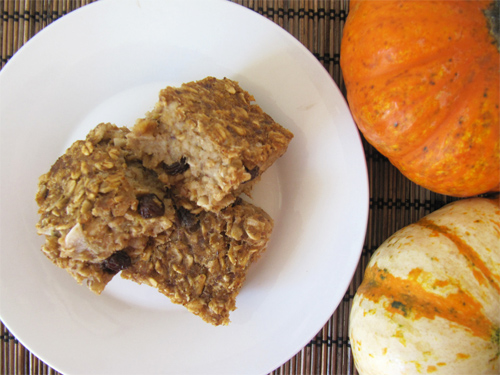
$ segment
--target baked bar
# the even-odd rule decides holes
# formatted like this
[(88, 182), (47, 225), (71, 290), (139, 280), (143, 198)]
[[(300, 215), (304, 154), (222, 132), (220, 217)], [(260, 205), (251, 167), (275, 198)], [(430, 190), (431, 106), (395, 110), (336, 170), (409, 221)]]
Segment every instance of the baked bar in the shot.
[(123, 268), (131, 264), (131, 258), (143, 250), (150, 238), (169, 230), (173, 225), (175, 218), (175, 210), (164, 186), (157, 178), (155, 173), (144, 168), (141, 163), (126, 147), (128, 128), (119, 128), (111, 124), (100, 124), (87, 135), (86, 140), (76, 141), (55, 163), (48, 172), (40, 177), (36, 201), (39, 206), (40, 219), (37, 225), (38, 233), (46, 236), (46, 242), (41, 249), (56, 265), (67, 270), (79, 283), (86, 279), (88, 287), (99, 294), (112, 276)]
[(267, 213), (240, 198), (231, 205), (217, 213), (201, 210), (185, 201), (176, 203), (177, 211), (176, 228), (167, 236), (159, 236), (149, 244), (141, 256), (128, 268), (121, 272), (121, 276), (141, 284), (153, 286), (175, 303), (183, 305), (190, 311), (213, 325), (228, 325), (229, 315), (235, 308), (236, 297), (240, 291), (250, 264), (259, 258), (266, 247), (273, 227), (273, 222)]
[(187, 198), (207, 210), (217, 212), (230, 204), (243, 192), (248, 192), (256, 180), (286, 151), (293, 134), (277, 123), (257, 105), (252, 103), (255, 99), (234, 81), (226, 78), (222, 79), (208, 77), (200, 81), (186, 83), (177, 88), (168, 86), (160, 92), (158, 101), (153, 110), (137, 121), (128, 137), (130, 147), (143, 162), (146, 167), (156, 171), (163, 182), (172, 187), (177, 195)]

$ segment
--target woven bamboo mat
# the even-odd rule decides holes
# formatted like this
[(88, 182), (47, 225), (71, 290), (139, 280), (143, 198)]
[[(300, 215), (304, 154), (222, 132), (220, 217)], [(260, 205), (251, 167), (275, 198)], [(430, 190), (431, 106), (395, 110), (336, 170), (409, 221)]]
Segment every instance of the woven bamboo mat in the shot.
[[(291, 359), (275, 370), (271, 374), (358, 374), (353, 364), (348, 337), (348, 320), (352, 299), (362, 279), (364, 270), (370, 257), (382, 242), (394, 232), (449, 202), (453, 199), (432, 193), (415, 185), (405, 178), (382, 156), (363, 139), (369, 176), (370, 192), (370, 207), (367, 234), (361, 258), (354, 277), (342, 301), (327, 323), (307, 345)], [(237, 0), (234, 1), (259, 13), (275, 22), (294, 36), (309, 49), (331, 75), (344, 94), (345, 92), (339, 62), (342, 31), (349, 9), (349, 0)], [(92, 0), (0, 0), (1, 19), (0, 24), (1, 64), (2, 68), (18, 49), (39, 31), (55, 20), (80, 7), (92, 2)], [(0, 322), (0, 374), (58, 374), (23, 347), (9, 331)]]

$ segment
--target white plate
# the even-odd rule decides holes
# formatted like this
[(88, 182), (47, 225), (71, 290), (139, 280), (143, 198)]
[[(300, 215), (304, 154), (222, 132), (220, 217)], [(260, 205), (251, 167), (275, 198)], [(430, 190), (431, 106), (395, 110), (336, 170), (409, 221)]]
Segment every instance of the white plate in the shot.
[[(16, 54), (0, 73), (1, 188), (0, 199), (0, 318), (22, 343), (56, 370), (68, 374), (264, 374), (281, 365), (308, 343), (335, 311), (349, 285), (361, 253), (368, 216), (368, 187), (366, 166), (360, 138), (343, 97), (327, 72), (306, 48), (284, 30), (253, 11), (226, 1), (177, 1), (103, 0), (71, 13), (41, 31)], [(43, 239), (36, 234), (37, 208), (34, 199), (38, 179), (75, 139), (83, 138), (88, 130), (104, 120), (128, 127), (154, 105), (160, 88), (210, 76), (236, 79), (274, 119), (296, 134), (287, 153), (267, 172), (255, 191), (254, 200), (272, 215), (276, 223), (270, 246), (260, 261), (253, 266), (237, 301), (238, 309), (232, 314), (230, 327), (212, 327), (153, 290), (115, 277), (100, 297), (80, 286), (64, 271), (51, 264), (39, 250)]]

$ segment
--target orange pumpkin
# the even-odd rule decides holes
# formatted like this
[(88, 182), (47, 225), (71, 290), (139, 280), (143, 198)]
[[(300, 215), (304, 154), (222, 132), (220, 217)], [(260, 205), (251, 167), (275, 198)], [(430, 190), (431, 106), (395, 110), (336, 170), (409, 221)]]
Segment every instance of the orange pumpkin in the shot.
[(498, 199), (471, 198), (454, 202), (426, 216), (419, 221), (396, 232), (377, 249), (367, 266), (363, 281), (353, 300), (350, 318), (349, 335), (356, 367), (361, 375), (390, 374), (417, 374), (428, 373), (456, 375), (461, 374), (500, 374), (500, 207)]
[(340, 61), (347, 91), (347, 97), (354, 120), (367, 140), (384, 155), (410, 180), (432, 191), (447, 195), (464, 197), (500, 190), (499, 82), (500, 64), (498, 25), (498, 1), (402, 1), (391, 0), (377, 1), (351, 1), (342, 41)]

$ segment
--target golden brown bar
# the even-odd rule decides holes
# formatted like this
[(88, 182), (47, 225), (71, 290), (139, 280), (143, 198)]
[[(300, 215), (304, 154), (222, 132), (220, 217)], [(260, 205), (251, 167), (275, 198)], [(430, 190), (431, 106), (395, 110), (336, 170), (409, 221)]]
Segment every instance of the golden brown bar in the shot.
[(226, 78), (222, 79), (208, 77), (199, 81), (186, 83), (179, 87), (167, 87), (160, 92), (159, 99), (154, 109), (143, 118), (138, 120), (128, 137), (129, 147), (135, 151), (146, 167), (153, 169), (158, 173), (160, 180), (173, 187), (176, 194), (186, 198), (211, 211), (219, 211), (233, 202), (242, 192), (249, 191), (253, 183), (286, 151), (293, 134), (277, 123), (256, 104), (252, 103), (255, 99), (234, 81)]
[[(89, 288), (99, 294), (113, 274), (130, 262), (130, 258), (143, 249), (150, 238), (168, 230), (172, 226), (175, 212), (162, 183), (158, 181), (154, 172), (145, 169), (140, 162), (125, 147), (128, 129), (117, 127), (111, 124), (100, 124), (88, 134), (86, 140), (76, 141), (55, 163), (48, 172), (40, 177), (36, 200), (39, 206), (40, 219), (37, 225), (38, 233), (46, 236), (47, 241), (41, 250), (57, 265), (65, 269), (79, 282), (86, 280)], [(120, 266), (116, 262), (126, 262)]]
[(236, 298), (244, 282), (248, 268), (257, 259), (266, 248), (273, 226), (273, 220), (261, 209), (238, 198), (231, 206), (217, 213), (201, 210), (188, 202), (177, 202), (177, 215), (176, 228), (166, 237), (159, 236), (147, 248), (139, 259), (121, 274), (124, 278), (155, 287), (169, 298), (172, 302), (183, 305), (191, 312), (214, 325), (226, 325), (230, 322), (228, 314), (235, 309)]

